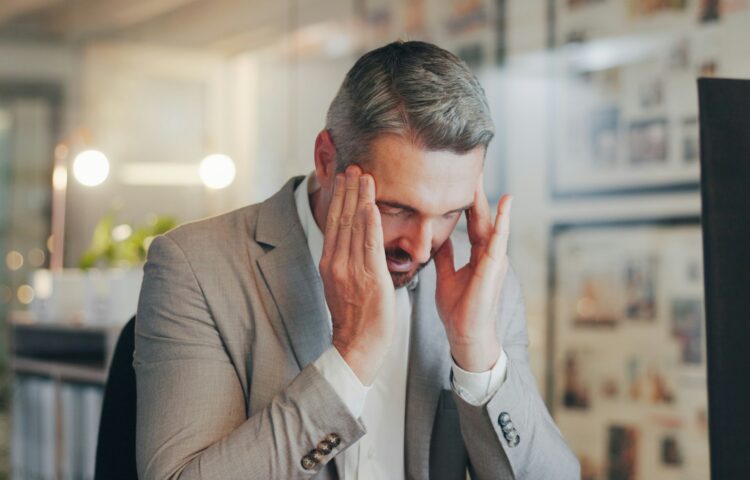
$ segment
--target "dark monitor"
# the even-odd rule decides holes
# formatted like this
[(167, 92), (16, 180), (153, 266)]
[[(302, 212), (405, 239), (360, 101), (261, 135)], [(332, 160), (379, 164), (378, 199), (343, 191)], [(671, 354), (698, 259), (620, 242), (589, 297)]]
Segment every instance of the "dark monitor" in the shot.
[(712, 479), (731, 479), (750, 478), (750, 334), (750, 80), (698, 79), (700, 116), (702, 216), (708, 387), (711, 469)]

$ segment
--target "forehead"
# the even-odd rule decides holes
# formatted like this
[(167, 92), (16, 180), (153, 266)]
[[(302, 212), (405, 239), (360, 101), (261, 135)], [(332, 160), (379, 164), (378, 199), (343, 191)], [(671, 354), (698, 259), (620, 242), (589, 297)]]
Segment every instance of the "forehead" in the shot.
[(408, 205), (423, 213), (439, 215), (472, 203), (478, 179), (483, 165), (484, 147), (479, 147), (466, 153), (460, 154), (444, 150), (436, 151), (426, 149), (404, 137), (392, 134), (380, 135), (372, 143), (370, 149), (370, 159), (363, 167), (364, 171), (371, 174), (375, 178), (377, 199), (393, 201)]

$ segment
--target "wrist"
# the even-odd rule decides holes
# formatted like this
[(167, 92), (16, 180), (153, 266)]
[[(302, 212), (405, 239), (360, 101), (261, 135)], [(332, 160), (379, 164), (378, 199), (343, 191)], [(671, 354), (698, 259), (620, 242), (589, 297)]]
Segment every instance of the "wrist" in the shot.
[(495, 340), (490, 342), (474, 343), (451, 343), (450, 348), (454, 362), (462, 369), (468, 372), (484, 372), (492, 369), (499, 357), (502, 349), (498, 342)]
[(342, 344), (335, 341), (332, 343), (343, 359), (358, 378), (363, 385), (369, 386), (373, 383), (381, 362), (382, 358), (373, 348), (367, 349), (356, 348), (350, 345)]

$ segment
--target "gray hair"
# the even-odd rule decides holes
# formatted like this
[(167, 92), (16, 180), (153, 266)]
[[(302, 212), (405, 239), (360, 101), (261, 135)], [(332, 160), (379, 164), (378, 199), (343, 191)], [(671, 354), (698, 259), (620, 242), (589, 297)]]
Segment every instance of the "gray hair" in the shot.
[(416, 144), (430, 150), (449, 150), (455, 153), (465, 153), (481, 145), (486, 149), (494, 134), (494, 128), (484, 90), (466, 64), (455, 55), (430, 43), (415, 41), (396, 41), (367, 53), (361, 57), (349, 71), (328, 110), (326, 125), (337, 151), (337, 170), (342, 171), (351, 163), (364, 163), (368, 160), (370, 143), (383, 133), (393, 133), (407, 137)]

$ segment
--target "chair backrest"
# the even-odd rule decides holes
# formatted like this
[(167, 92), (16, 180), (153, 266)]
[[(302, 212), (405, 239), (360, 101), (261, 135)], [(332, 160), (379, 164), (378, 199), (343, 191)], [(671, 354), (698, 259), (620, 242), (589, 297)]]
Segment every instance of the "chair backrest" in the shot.
[(136, 387), (135, 374), (132, 364), (133, 359), (135, 316), (126, 323), (120, 334), (117, 342), (110, 367), (104, 394), (98, 437), (94, 479), (99, 480), (137, 480), (135, 453), (136, 399)]

